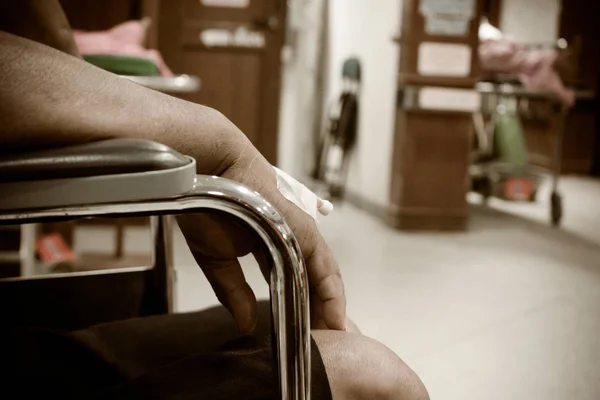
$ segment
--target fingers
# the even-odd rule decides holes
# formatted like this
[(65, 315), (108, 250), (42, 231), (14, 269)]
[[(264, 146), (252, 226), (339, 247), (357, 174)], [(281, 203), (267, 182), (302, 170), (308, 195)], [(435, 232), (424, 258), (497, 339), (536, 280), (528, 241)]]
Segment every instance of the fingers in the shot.
[(329, 329), (324, 319), (323, 315), (323, 311), (322, 304), (317, 297), (315, 293), (311, 293), (311, 322), (310, 320), (311, 329), (324, 330)]
[(247, 334), (253, 331), (257, 322), (257, 302), (254, 294), (251, 288), (246, 281), (240, 263), (236, 258), (224, 260), (213, 260), (202, 257), (196, 257), (197, 261), (212, 287), (220, 303), (230, 311), (241, 333)]
[(257, 263), (266, 282), (270, 284), (271, 280), (270, 278), (270, 274), (273, 264), (272, 259), (266, 246), (262, 243), (258, 243), (256, 247), (252, 252), (253, 255)]
[(319, 235), (317, 242), (314, 246), (314, 252), (306, 259), (308, 267), (308, 271), (309, 279), (312, 284), (315, 295), (315, 299), (317, 303), (314, 308), (317, 313), (317, 323), (320, 321), (324, 322), (327, 328), (337, 330), (345, 330), (346, 316), (346, 302), (345, 291), (339, 267), (330, 250)]
[[(289, 224), (292, 228), (297, 238), (306, 262), (309, 281), (313, 293), (312, 300), (312, 311), (317, 314), (313, 319), (319, 328), (327, 328), (337, 330), (345, 330), (346, 314), (346, 302), (345, 291), (340, 270), (331, 251), (320, 234), (314, 220), (298, 208), (295, 213), (289, 212), (285, 214)], [(313, 327), (318, 328), (314, 323)]]
[(207, 278), (220, 302), (228, 309), (234, 318), (241, 332), (248, 333), (254, 329), (257, 317), (256, 299), (243, 274), (238, 258), (248, 253), (253, 246), (251, 238), (234, 218), (222, 214), (207, 213), (203, 214), (195, 214), (183, 215), (178, 218), (178, 222), (195, 259)]
[[(306, 261), (310, 288), (314, 295), (312, 305), (314, 310), (319, 310), (318, 320), (330, 329), (345, 330), (346, 312), (346, 299), (340, 271), (331, 251), (318, 231), (315, 221), (306, 213), (284, 197), (278, 190), (276, 176), (272, 166), (261, 156), (256, 151), (251, 151), (239, 157), (237, 162), (221, 175), (246, 185), (262, 194), (271, 204), (279, 210), (297, 238), (303, 255)], [(256, 259), (262, 267), (266, 264), (265, 260), (261, 260), (259, 255)]]
[[(346, 301), (344, 287), (338, 265), (333, 257), (331, 250), (326, 246), (321, 236), (317, 233), (317, 243), (308, 243), (313, 236), (309, 233), (304, 236), (299, 244), (304, 247), (303, 251), (315, 248), (315, 252), (308, 250), (310, 257), (305, 257), (310, 286), (311, 298), (311, 328), (316, 329), (322, 329), (345, 330), (346, 316)], [(273, 263), (264, 245), (260, 245), (252, 252), (266, 280), (270, 282), (269, 272)], [(313, 221), (307, 221), (305, 227), (304, 232), (316, 232), (316, 225), (312, 230), (309, 224)]]

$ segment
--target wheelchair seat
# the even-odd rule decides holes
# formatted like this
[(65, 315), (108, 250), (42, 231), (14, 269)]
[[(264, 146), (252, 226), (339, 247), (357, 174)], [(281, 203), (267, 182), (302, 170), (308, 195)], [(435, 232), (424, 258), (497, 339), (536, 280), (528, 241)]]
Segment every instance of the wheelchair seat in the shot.
[(50, 149), (0, 158), (0, 182), (9, 182), (86, 177), (101, 175), (109, 175), (163, 170), (182, 167), (190, 163), (190, 160), (166, 146), (151, 141), (136, 139), (115, 139), (113, 140), (93, 142), (67, 147)]
[[(20, 154), (0, 159), (0, 210), (18, 210), (129, 201), (142, 199), (167, 197), (188, 192), (192, 188), (195, 175), (195, 161), (178, 153), (166, 146), (150, 141), (134, 139), (114, 139)], [(169, 312), (173, 299), (168, 298), (172, 265), (168, 262), (160, 262), (153, 266), (146, 266), (87, 272), (30, 276), (0, 281), (0, 312), (5, 326), (46, 328), (64, 330), (72, 330), (102, 323)]]
[(151, 141), (132, 139), (114, 139), (60, 148), (40, 151), (0, 158), (0, 210), (65, 206), (95, 203), (117, 202), (156, 198), (163, 198), (184, 193), (191, 189), (195, 175), (195, 160), (181, 155), (168, 147)]

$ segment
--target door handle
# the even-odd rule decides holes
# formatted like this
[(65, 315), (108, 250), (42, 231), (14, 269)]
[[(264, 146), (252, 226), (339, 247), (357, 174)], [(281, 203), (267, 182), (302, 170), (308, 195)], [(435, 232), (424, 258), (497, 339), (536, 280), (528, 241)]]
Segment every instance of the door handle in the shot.
[(259, 18), (257, 18), (252, 21), (253, 26), (259, 29), (269, 30), (271, 31), (275, 31), (279, 28), (280, 22), (280, 21), (279, 17), (273, 15), (269, 17)]

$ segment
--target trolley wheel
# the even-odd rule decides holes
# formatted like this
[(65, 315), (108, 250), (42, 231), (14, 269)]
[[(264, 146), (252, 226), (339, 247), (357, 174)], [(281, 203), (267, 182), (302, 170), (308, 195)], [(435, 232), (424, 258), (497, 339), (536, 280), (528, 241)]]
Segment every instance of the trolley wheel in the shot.
[(534, 190), (529, 197), (528, 201), (532, 203), (535, 203), (537, 198), (537, 190)]
[(482, 198), (482, 203), (483, 205), (487, 205), (489, 203), (489, 199), (492, 197), (493, 193), (493, 185), (489, 177), (485, 175), (479, 182), (479, 193), (481, 194)]
[(346, 163), (347, 151), (338, 145), (333, 145), (328, 149), (325, 155), (324, 172), (323, 179), (328, 188), (330, 199), (340, 199), (343, 197), (344, 189), (344, 168)]
[(341, 185), (335, 184), (330, 184), (329, 187), (328, 191), (329, 193), (329, 197), (333, 200), (342, 199), (343, 197), (344, 191)]
[(550, 200), (551, 200), (551, 221), (553, 226), (559, 226), (562, 219), (563, 213), (563, 208), (562, 199), (561, 195), (557, 192), (552, 192)]

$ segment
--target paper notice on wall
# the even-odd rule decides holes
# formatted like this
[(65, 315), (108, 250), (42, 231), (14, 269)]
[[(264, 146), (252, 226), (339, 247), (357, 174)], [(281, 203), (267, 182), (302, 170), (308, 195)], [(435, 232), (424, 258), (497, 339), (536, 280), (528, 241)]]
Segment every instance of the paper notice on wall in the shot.
[(425, 19), (425, 32), (429, 35), (458, 36), (467, 36), (469, 32), (469, 24), (475, 15), (476, 7), (476, 0), (420, 0), (419, 10)]
[(433, 87), (426, 87), (419, 90), (419, 97), (418, 102), (421, 109), (427, 109), (466, 112), (474, 112), (480, 110), (481, 100), (480, 94), (477, 91), (468, 89), (460, 89)]
[(419, 46), (417, 72), (423, 76), (454, 77), (468, 77), (471, 72), (471, 61), (472, 53), (471, 48), (467, 45), (442, 43), (424, 42)]
[(235, 8), (245, 8), (249, 6), (250, 0), (199, 0), (203, 6), (212, 7)]
[(242, 25), (233, 31), (225, 29), (208, 29), (201, 32), (199, 38), (203, 45), (210, 48), (215, 47), (228, 47), (251, 48), (265, 48), (265, 37), (263, 32), (249, 30)]
[(465, 36), (468, 34), (469, 26), (469, 21), (465, 20), (454, 20), (443, 18), (431, 17), (425, 19), (425, 31), (430, 35), (457, 36)]

